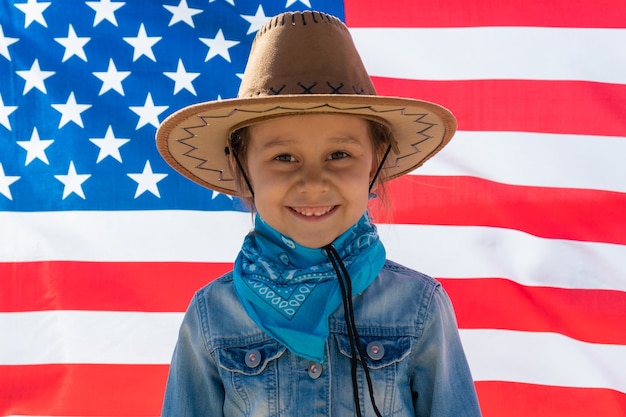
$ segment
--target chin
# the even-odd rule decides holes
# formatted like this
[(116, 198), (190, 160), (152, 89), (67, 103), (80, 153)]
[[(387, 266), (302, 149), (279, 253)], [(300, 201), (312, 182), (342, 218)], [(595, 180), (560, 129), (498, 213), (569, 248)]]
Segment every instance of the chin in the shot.
[(300, 239), (294, 240), (300, 245), (308, 248), (315, 249), (321, 248), (331, 243), (335, 240), (335, 238), (331, 239), (314, 239), (309, 238), (305, 239)]

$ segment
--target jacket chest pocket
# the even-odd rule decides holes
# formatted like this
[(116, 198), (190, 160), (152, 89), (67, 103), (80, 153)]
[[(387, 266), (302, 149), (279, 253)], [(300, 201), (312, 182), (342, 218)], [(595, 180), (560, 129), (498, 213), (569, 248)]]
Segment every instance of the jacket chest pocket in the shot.
[[(408, 363), (405, 359), (409, 356), (411, 349), (411, 338), (405, 336), (391, 337), (363, 336), (359, 338), (364, 354), (364, 358), (370, 372), (376, 404), (383, 415), (402, 415), (401, 410), (411, 408), (412, 397), (409, 380)], [(335, 334), (336, 341), (342, 364), (342, 368), (339, 373), (340, 383), (346, 386), (352, 386), (352, 381), (350, 373), (350, 363), (352, 354), (350, 346), (350, 341), (347, 335)], [(357, 381), (359, 388), (362, 392), (361, 397), (364, 402), (360, 405), (369, 411), (365, 415), (374, 415), (367, 393), (367, 383), (360, 358), (357, 375)], [(348, 409), (353, 408), (352, 399), (348, 398)]]
[(230, 405), (243, 411), (243, 415), (252, 415), (252, 410), (265, 410), (266, 413), (275, 407), (278, 396), (276, 388), (278, 375), (278, 360), (285, 352), (286, 348), (274, 341), (237, 347), (224, 347), (216, 350), (216, 358), (224, 386), (227, 401)]
[[(370, 369), (381, 369), (394, 364), (407, 357), (410, 352), (410, 338), (405, 336), (397, 337), (360, 337), (361, 346), (364, 350), (366, 363)], [(336, 337), (339, 350), (341, 354), (349, 359), (351, 356), (350, 341), (347, 335), (338, 334)]]
[(265, 343), (250, 345), (239, 347), (232, 347), (217, 349), (217, 358), (220, 368), (238, 374), (249, 376), (261, 375), (268, 366), (285, 352), (286, 348), (276, 342), (270, 341)]

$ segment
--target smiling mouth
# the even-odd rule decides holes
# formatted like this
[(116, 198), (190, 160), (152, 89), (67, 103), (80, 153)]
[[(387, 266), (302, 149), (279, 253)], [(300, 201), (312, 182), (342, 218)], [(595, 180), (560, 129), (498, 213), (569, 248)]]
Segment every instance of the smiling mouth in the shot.
[(310, 217), (320, 217), (325, 215), (334, 210), (338, 206), (325, 206), (323, 207), (290, 207), (291, 210), (303, 216)]

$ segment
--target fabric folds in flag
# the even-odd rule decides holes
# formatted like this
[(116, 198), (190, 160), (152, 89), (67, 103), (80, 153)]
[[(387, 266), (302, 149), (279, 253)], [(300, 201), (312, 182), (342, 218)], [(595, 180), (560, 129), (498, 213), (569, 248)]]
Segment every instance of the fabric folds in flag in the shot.
[(626, 5), (620, 0), (551, 2), (451, 1), (444, 2), (352, 0), (246, 0), (82, 1), (18, 0), (0, 2), (0, 416), (159, 416), (170, 358), (182, 316), (194, 291), (230, 269), (253, 220), (241, 201), (200, 188), (174, 172), (159, 156), (153, 140), (157, 125), (168, 115), (187, 104), (236, 96), (253, 36), (267, 18), (287, 10), (321, 10), (345, 20), (379, 94), (416, 97), (442, 104), (456, 115), (460, 129), (450, 145), (416, 172), (389, 183), (387, 211), (372, 207), (389, 258), (439, 279), (452, 300), (485, 417), (626, 416), (626, 183), (626, 53)]

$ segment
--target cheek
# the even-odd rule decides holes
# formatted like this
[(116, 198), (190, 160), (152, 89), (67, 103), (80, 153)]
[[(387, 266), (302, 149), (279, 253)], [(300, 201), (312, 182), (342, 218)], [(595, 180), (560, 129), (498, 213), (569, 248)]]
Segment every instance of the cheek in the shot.
[(284, 197), (287, 186), (284, 182), (284, 179), (276, 176), (272, 176), (261, 173), (257, 174), (251, 180), (252, 186), (255, 193), (255, 201), (257, 209), (261, 210), (260, 207), (268, 208), (272, 208), (276, 205), (280, 205), (280, 204)]
[(365, 209), (368, 205), (370, 189), (369, 188), (370, 180), (369, 175), (369, 169), (366, 169), (359, 172), (355, 172), (345, 176), (338, 181), (339, 186), (343, 190), (344, 196), (350, 200), (354, 205)]
[(349, 174), (350, 178), (349, 179), (353, 184), (361, 186), (369, 187), (369, 184), (375, 172), (376, 168), (372, 168), (372, 165), (364, 163), (362, 165), (353, 170)]

